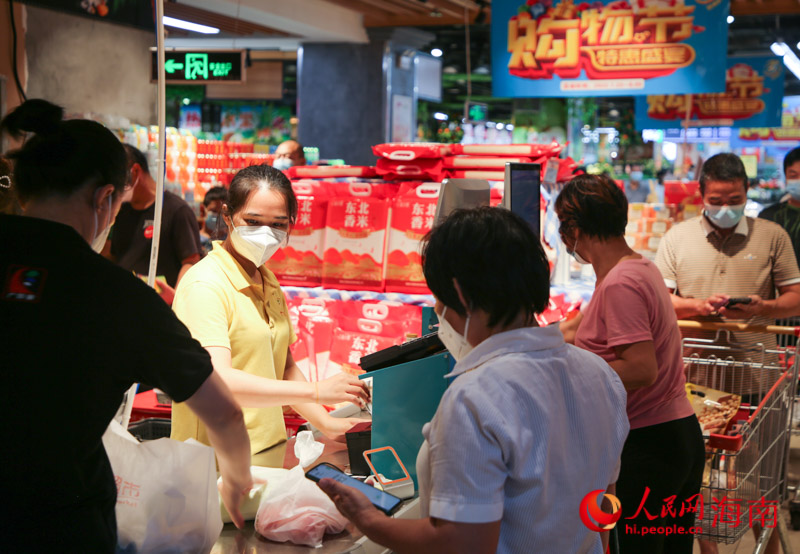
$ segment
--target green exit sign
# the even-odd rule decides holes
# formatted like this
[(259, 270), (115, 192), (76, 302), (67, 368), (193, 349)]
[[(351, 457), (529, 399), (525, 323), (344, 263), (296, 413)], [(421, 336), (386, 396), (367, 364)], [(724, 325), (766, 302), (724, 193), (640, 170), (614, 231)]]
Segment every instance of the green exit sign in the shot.
[[(244, 51), (188, 51), (170, 50), (165, 52), (165, 70), (166, 82), (172, 84), (201, 84), (217, 82), (234, 83), (244, 83)], [(157, 81), (157, 51), (153, 50), (151, 54), (151, 82)]]

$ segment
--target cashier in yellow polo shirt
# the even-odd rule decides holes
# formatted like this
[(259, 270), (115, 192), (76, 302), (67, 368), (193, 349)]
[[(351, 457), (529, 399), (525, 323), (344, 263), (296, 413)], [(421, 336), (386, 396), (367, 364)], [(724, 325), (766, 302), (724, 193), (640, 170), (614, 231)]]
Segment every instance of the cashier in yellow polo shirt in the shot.
[[(289, 346), (296, 338), (290, 322), (286, 300), (277, 280), (264, 264), (286, 241), (297, 212), (297, 202), (288, 180), (279, 170), (263, 165), (245, 168), (235, 176), (230, 186), (227, 204), (223, 204), (223, 217), (230, 233), (224, 242), (214, 241), (212, 252), (186, 272), (176, 291), (173, 307), (176, 314), (210, 355), (214, 367), (242, 407), (254, 454), (285, 440), (286, 434), (281, 405), (289, 405), (328, 437), (342, 440), (344, 432), (360, 421), (350, 418), (341, 419), (330, 417), (322, 405), (350, 401), (361, 404), (369, 398), (365, 387), (356, 377), (343, 373), (317, 383), (309, 383), (292, 358)], [(206, 429), (184, 404), (173, 405), (172, 438), (184, 440), (190, 437), (209, 445)]]

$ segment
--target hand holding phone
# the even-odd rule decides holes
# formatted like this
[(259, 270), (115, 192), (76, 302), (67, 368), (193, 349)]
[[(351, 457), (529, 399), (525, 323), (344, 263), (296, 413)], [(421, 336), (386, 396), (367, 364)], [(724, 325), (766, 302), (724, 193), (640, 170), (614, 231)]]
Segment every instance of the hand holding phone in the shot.
[(733, 297), (728, 299), (724, 306), (724, 307), (728, 308), (740, 304), (744, 305), (752, 303), (752, 298), (748, 297)]
[(366, 496), (375, 507), (383, 512), (387, 515), (391, 515), (397, 511), (402, 503), (401, 499), (395, 496), (380, 490), (361, 482), (354, 478), (345, 474), (339, 469), (328, 463), (321, 463), (310, 469), (306, 474), (306, 477), (311, 480), (317, 482), (324, 478), (329, 478), (334, 480), (341, 484), (359, 491)]

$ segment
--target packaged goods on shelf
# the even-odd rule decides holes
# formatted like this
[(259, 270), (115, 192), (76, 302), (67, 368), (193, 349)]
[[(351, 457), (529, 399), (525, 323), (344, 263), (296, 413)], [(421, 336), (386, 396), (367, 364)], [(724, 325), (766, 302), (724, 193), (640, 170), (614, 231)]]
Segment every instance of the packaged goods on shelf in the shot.
[(250, 143), (245, 143), (211, 140), (198, 140), (198, 178), (202, 187), (206, 190), (212, 186), (228, 186), (236, 173), (241, 169), (254, 165), (266, 164), (271, 165), (274, 157), (257, 145)]
[(443, 158), (443, 164), (446, 169), (500, 169), (504, 170), (506, 163), (543, 163), (547, 158), (513, 157), (500, 157), (470, 156), (461, 155), (457, 156), (448, 156)]
[(664, 182), (664, 199), (666, 204), (691, 205), (702, 205), (703, 201), (699, 189), (699, 181), (687, 181), (669, 180)]
[(421, 326), (421, 307), (392, 302), (374, 301), (340, 301), (305, 298), (296, 298), (289, 301), (290, 316), (298, 331), (298, 341), (290, 347), (300, 370), (312, 381), (328, 378), (342, 371), (354, 374), (363, 373), (359, 365), (361, 357), (403, 342), (409, 334), (419, 334)]
[(391, 221), (389, 231), (386, 271), (386, 291), (422, 294), (429, 293), (422, 271), (420, 251), (420, 240), (432, 229), (440, 188), (440, 183), (406, 183), (393, 201)]
[(440, 143), (387, 143), (376, 145), (372, 147), (373, 152), (377, 157), (391, 160), (406, 161), (422, 158), (439, 158), (457, 153), (454, 151), (459, 145)]
[(545, 157), (556, 157), (561, 153), (563, 146), (556, 142), (547, 145), (535, 144), (519, 144), (497, 145), (481, 144), (463, 145), (459, 144), (454, 146), (453, 153), (480, 156), (527, 156), (536, 158)]
[(338, 166), (294, 166), (289, 168), (285, 172), (290, 179), (312, 179), (341, 178), (346, 177), (367, 178), (376, 177), (376, 172), (374, 167), (366, 166), (353, 166), (342, 165)]
[(382, 158), (377, 161), (376, 168), (378, 175), (387, 180), (395, 180), (399, 179), (404, 180), (428, 180), (439, 181), (445, 176), (443, 162), (441, 158), (420, 158), (408, 161), (398, 161)]
[(354, 287), (361, 290), (373, 290), (382, 291), (384, 287), (384, 262), (389, 214), (389, 200), (386, 194), (391, 190), (385, 185), (366, 183), (344, 183), (348, 194), (330, 199), (326, 221), (325, 244), (322, 281), (324, 286), (334, 288), (347, 288)]
[(297, 197), (298, 209), (297, 218), (291, 232), (288, 244), (283, 248), (277, 251), (269, 261), (268, 266), (282, 285), (312, 287), (322, 284), (323, 252), (325, 242), (326, 222), (329, 201), (332, 194), (332, 185), (328, 182), (307, 180), (294, 182), (292, 186)]

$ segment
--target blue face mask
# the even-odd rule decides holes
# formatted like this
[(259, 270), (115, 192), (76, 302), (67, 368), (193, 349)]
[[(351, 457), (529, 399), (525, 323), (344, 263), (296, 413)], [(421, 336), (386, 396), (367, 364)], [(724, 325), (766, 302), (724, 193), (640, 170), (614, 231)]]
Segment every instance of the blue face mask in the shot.
[(206, 218), (205, 223), (206, 230), (212, 238), (217, 238), (224, 239), (227, 235), (227, 230), (224, 225), (220, 225), (219, 220), (220, 217), (218, 213), (213, 212), (209, 212)]
[(786, 185), (786, 192), (788, 192), (795, 201), (800, 201), (800, 180), (787, 180)]
[(705, 203), (705, 215), (713, 224), (722, 229), (727, 229), (735, 227), (743, 217), (746, 204), (730, 206), (726, 205), (722, 206), (713, 206)]

